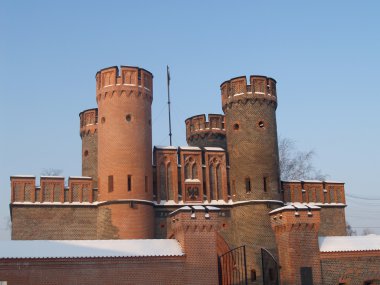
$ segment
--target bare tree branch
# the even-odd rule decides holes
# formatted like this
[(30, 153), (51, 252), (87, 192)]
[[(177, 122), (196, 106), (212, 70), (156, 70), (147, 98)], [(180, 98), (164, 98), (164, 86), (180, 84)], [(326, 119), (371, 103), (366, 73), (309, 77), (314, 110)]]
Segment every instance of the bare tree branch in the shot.
[(322, 174), (320, 170), (316, 170), (313, 164), (313, 159), (316, 153), (312, 150), (308, 151), (301, 151), (297, 150), (296, 146), (294, 141), (288, 138), (279, 137), (279, 154), (280, 164), (281, 180), (294, 180), (311, 179), (324, 180), (327, 178), (327, 174)]
[(46, 168), (41, 171), (41, 175), (44, 176), (57, 176), (61, 175), (63, 171), (60, 169), (50, 168)]

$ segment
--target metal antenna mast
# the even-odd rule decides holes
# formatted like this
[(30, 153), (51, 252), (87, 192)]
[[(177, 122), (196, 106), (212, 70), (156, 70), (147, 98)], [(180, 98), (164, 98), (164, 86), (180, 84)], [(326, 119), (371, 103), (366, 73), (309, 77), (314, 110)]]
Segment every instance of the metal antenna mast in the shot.
[(170, 78), (169, 67), (167, 64), (167, 82), (168, 98), (168, 105), (169, 121), (169, 134), (170, 142), (170, 146), (172, 146), (172, 139), (171, 122), (171, 118), (170, 97)]

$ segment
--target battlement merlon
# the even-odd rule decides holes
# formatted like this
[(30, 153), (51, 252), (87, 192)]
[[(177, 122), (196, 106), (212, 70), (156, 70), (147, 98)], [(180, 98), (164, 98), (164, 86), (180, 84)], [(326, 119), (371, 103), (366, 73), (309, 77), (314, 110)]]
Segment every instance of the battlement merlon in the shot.
[(171, 229), (175, 232), (179, 230), (185, 231), (185, 232), (189, 230), (194, 231), (208, 231), (206, 232), (214, 231), (218, 231), (220, 228), (220, 222), (219, 215), (220, 209), (216, 207), (210, 206), (203, 206), (200, 205), (196, 206), (185, 206), (174, 211), (169, 214), (168, 221), (171, 225)]
[(249, 79), (249, 84), (247, 84), (247, 80), (245, 76), (236, 77), (222, 83), (220, 87), (221, 88), (222, 104), (223, 110), (226, 104), (231, 103), (237, 100), (248, 99), (261, 99), (274, 102), (276, 108), (277, 105), (276, 80), (272, 78), (264, 76), (258, 75), (251, 75)]
[(68, 180), (68, 187), (65, 186), (65, 178), (62, 176), (40, 176), (40, 186), (36, 186), (36, 177), (31, 175), (16, 175), (10, 177), (11, 187), (11, 204), (20, 203), (36, 204), (39, 203), (74, 203), (72, 202), (81, 203), (86, 202), (91, 203), (97, 200), (97, 189), (93, 188), (93, 181), (91, 177), (79, 176), (70, 176)]
[(274, 210), (269, 213), (271, 222), (272, 229), (276, 232), (291, 231), (300, 227), (318, 232), (321, 220), (320, 216), (320, 212), (321, 208), (317, 206), (313, 205), (300, 205), (302, 204), (296, 206), (292, 205), (285, 206)]
[(284, 193), (284, 201), (287, 202), (313, 203), (334, 204), (338, 204), (345, 205), (346, 201), (345, 196), (344, 182), (334, 181), (306, 180), (291, 180), (289, 181), (282, 181), (282, 190)]
[(83, 111), (79, 113), (80, 121), (80, 135), (81, 137), (86, 134), (90, 133), (92, 134), (97, 130), (98, 118), (98, 109), (96, 108), (91, 108), (93, 109), (88, 109)]
[(117, 66), (115, 66), (102, 69), (96, 73), (96, 88), (97, 92), (104, 88), (121, 85), (129, 86), (133, 86), (137, 87), (142, 88), (153, 93), (153, 74), (150, 72), (142, 68), (130, 66), (120, 66), (120, 70)]
[(186, 136), (187, 140), (193, 135), (197, 134), (206, 133), (215, 133), (225, 135), (226, 131), (225, 130), (225, 119), (224, 115), (220, 114), (208, 114), (208, 120), (207, 122), (205, 114), (199, 114), (201, 115), (196, 115), (189, 118), (185, 120), (186, 128)]

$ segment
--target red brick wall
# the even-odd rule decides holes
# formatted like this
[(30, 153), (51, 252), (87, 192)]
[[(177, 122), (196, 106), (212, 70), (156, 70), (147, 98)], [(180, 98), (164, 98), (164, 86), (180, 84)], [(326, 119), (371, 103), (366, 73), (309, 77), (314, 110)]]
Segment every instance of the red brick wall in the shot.
[[(97, 284), (101, 285), (108, 284), (171, 284), (185, 284), (184, 279), (185, 257), (150, 257), (138, 258), (134, 257), (132, 258), (126, 258), (82, 259), (65, 259), (35, 260), (31, 259), (25, 260), (0, 260), (0, 281), (7, 281), (9, 285), (18, 285), (22, 284), (37, 285), (61, 285), (71, 284), (92, 285)], [(194, 278), (196, 281), (196, 272), (194, 272)]]
[(35, 239), (39, 240), (50, 239), (58, 240), (66, 239), (70, 239), (74, 240), (79, 239), (97, 239), (97, 208), (94, 206), (50, 206), (46, 205), (42, 206), (30, 205), (12, 205), (11, 209), (12, 223), (12, 239), (21, 240), (31, 240)]
[(318, 230), (320, 222), (320, 215), (319, 210), (301, 210), (297, 211), (293, 210), (284, 210), (279, 212), (271, 214), (271, 223), (275, 233), (279, 255), (280, 267), (281, 265), (280, 276), (282, 285), (301, 285), (301, 267), (312, 267), (313, 285), (322, 285), (319, 248), (318, 239)]
[(321, 210), (320, 213), (321, 217), (321, 221), (319, 233), (319, 236), (343, 236), (347, 235), (346, 227), (345, 214), (345, 208), (341, 207), (325, 207), (321, 206)]
[(342, 283), (346, 285), (363, 285), (365, 281), (376, 280), (378, 282), (372, 284), (380, 284), (380, 251), (368, 251), (366, 252), (348, 252), (326, 253), (321, 253), (321, 265), (323, 277), (323, 284), (335, 284)]
[(143, 204), (135, 202), (131, 205), (130, 201), (116, 204), (111, 203), (99, 206), (98, 215), (98, 239), (144, 239), (148, 237), (154, 237), (154, 228), (153, 221), (154, 211), (152, 205)]

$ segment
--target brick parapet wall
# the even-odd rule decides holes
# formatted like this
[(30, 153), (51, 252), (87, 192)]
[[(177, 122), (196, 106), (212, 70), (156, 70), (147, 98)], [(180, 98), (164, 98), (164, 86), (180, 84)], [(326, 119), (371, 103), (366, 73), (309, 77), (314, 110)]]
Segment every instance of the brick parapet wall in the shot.
[(190, 146), (207, 147), (221, 147), (226, 149), (226, 133), (224, 125), (224, 115), (216, 114), (208, 114), (208, 121), (206, 120), (206, 116), (203, 114), (191, 117), (185, 120), (186, 128), (186, 138), (187, 142)]
[(284, 202), (293, 202), (308, 203), (312, 202), (317, 203), (337, 203), (344, 204), (346, 203), (345, 196), (344, 183), (340, 182), (318, 181), (282, 181), (282, 189), (284, 192)]
[(68, 183), (68, 187), (65, 187), (65, 182), (64, 177), (54, 176), (41, 176), (40, 181), (40, 186), (36, 186), (36, 178), (33, 176), (11, 176), (11, 203), (68, 203), (74, 203), (72, 202), (80, 203), (84, 202), (91, 203), (97, 200), (97, 190), (93, 188), (93, 182), (91, 177), (69, 177)]
[(96, 108), (92, 108), (94, 109), (90, 109), (83, 111), (79, 114), (80, 120), (80, 135), (81, 137), (85, 136), (89, 134), (92, 134), (97, 131), (98, 119), (98, 109)]
[(97, 207), (93, 205), (81, 206), (64, 206), (52, 205), (20, 204), (11, 205), (12, 231), (12, 240), (64, 240), (97, 239)]
[(264, 101), (271, 102), (276, 109), (277, 103), (276, 81), (273, 79), (265, 76), (251, 75), (249, 80), (250, 84), (247, 84), (247, 80), (245, 76), (237, 77), (230, 80), (226, 81), (221, 84), (222, 107), (224, 111), (228, 106), (242, 100), (260, 100)]

